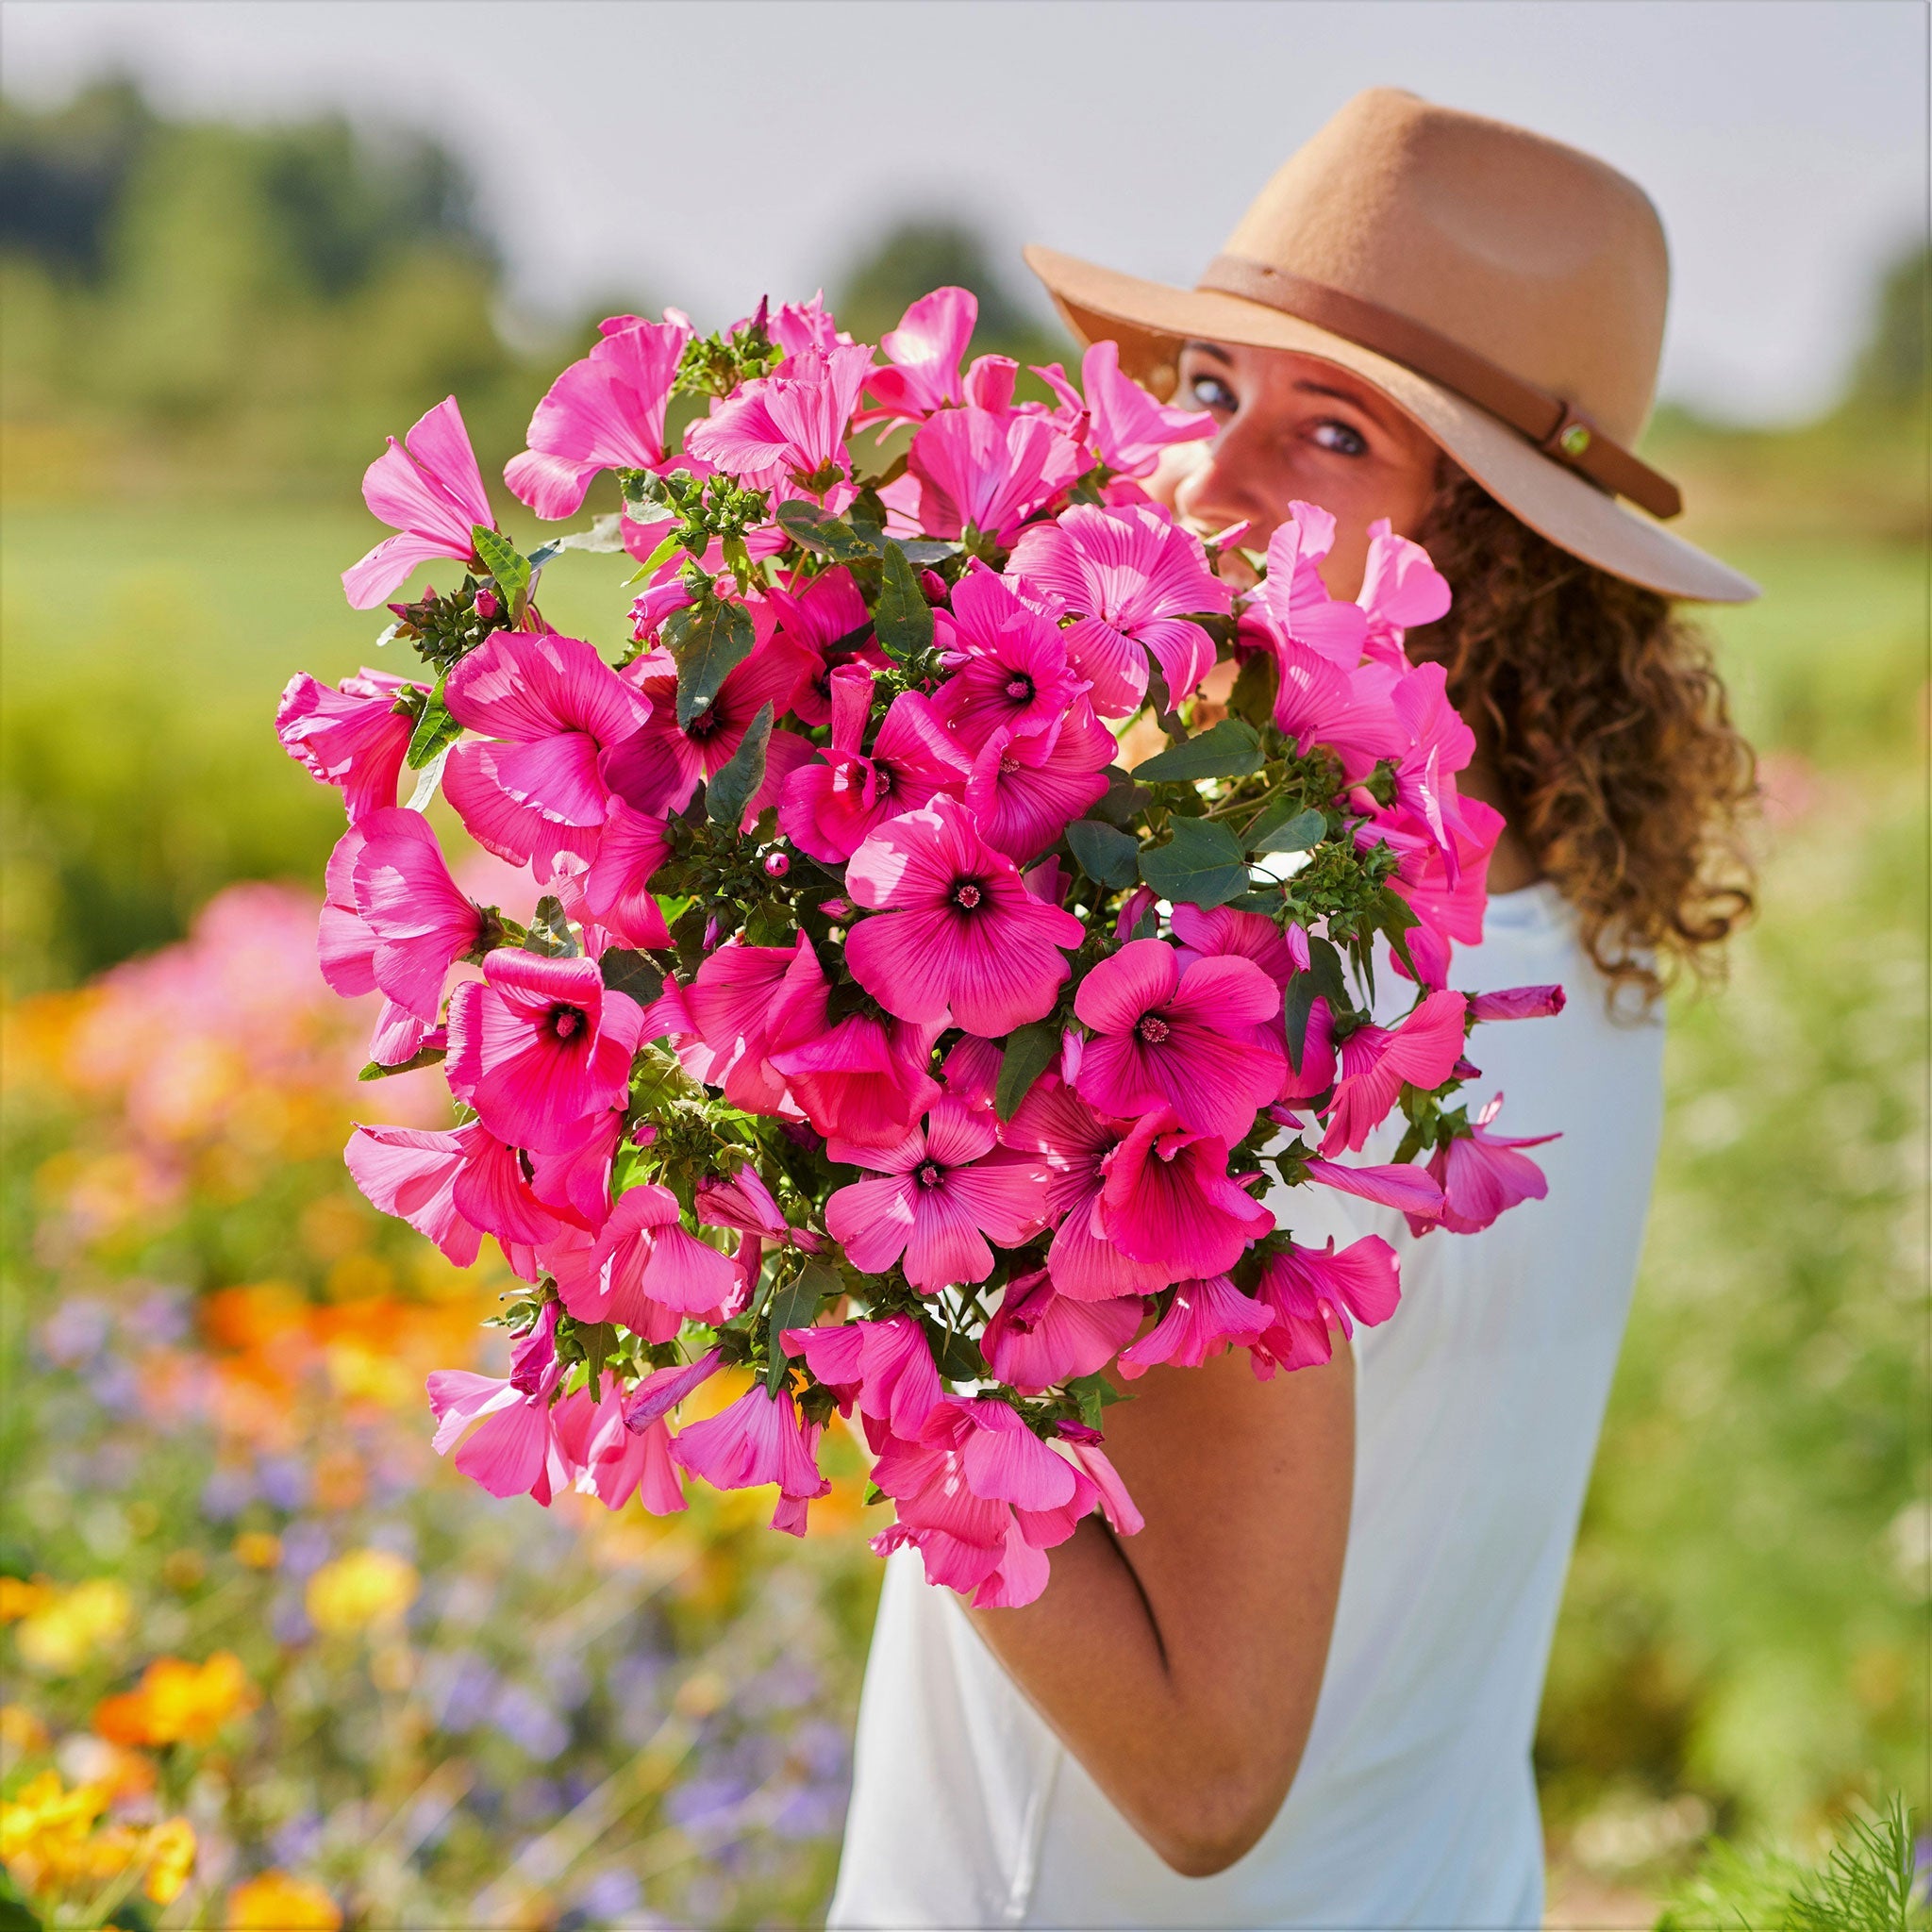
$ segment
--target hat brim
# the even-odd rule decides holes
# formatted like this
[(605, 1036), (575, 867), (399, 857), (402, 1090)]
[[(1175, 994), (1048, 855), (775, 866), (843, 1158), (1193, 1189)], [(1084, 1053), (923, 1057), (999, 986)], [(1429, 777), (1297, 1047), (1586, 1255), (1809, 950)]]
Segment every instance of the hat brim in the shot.
[(1026, 264), (1047, 288), (1066, 323), (1084, 342), (1108, 338), (1119, 343), (1123, 369), (1141, 378), (1174, 362), (1180, 342), (1193, 339), (1293, 351), (1342, 368), (1374, 388), (1526, 525), (1564, 550), (1619, 577), (1675, 598), (1716, 603), (1747, 603), (1760, 594), (1756, 583), (1588, 482), (1489, 412), (1404, 366), (1341, 336), (1259, 303), (1214, 291), (1182, 289), (1132, 277), (1035, 245), (1024, 250)]

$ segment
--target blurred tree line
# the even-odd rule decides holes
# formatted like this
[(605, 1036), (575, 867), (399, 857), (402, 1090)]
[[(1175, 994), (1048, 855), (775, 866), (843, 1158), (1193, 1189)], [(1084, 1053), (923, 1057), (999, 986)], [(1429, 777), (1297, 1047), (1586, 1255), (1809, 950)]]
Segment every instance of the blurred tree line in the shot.
[[(261, 128), (162, 118), (129, 81), (98, 83), (58, 108), (0, 101), (0, 419), (8, 425), (17, 482), (67, 484), (66, 494), (114, 487), (110, 467), (134, 454), (179, 477), (199, 471), (285, 490), (325, 480), (335, 488), (432, 400), (457, 391), (487, 467), (518, 449), (530, 408), (559, 365), (589, 344), (598, 316), (641, 301), (614, 301), (553, 334), (520, 327), (514, 347), (502, 329), (501, 261), (461, 162), (420, 136), (370, 134), (335, 116)], [(975, 231), (954, 220), (904, 222), (867, 251), (834, 294), (842, 322), (874, 341), (917, 294), (946, 281), (975, 289), (983, 307), (976, 345), (1040, 360), (1065, 351), (1018, 303)]]

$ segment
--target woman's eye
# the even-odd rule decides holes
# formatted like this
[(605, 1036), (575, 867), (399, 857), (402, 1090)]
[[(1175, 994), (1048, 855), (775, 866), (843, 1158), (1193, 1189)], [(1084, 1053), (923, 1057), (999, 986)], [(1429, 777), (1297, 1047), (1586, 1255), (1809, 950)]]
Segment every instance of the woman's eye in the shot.
[(1190, 393), (1197, 404), (1208, 409), (1230, 412), (1238, 406), (1232, 391), (1223, 380), (1211, 375), (1203, 374), (1193, 376), (1189, 383)]
[(1348, 457), (1357, 457), (1367, 454), (1368, 446), (1364, 438), (1351, 425), (1337, 420), (1330, 419), (1318, 424), (1312, 432), (1313, 438), (1321, 446)]

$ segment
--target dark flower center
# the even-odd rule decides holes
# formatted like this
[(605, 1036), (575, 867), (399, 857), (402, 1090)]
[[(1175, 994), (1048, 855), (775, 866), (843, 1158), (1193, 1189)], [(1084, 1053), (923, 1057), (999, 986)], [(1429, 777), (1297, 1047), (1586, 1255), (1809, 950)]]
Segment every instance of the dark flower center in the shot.
[(956, 880), (951, 890), (950, 896), (952, 903), (959, 908), (971, 911), (979, 908), (986, 897), (983, 881), (969, 877)]
[(585, 1029), (588, 1024), (587, 1016), (581, 1008), (567, 1005), (560, 1005), (552, 1008), (549, 1017), (549, 1024), (554, 1037), (560, 1041), (568, 1041)]
[(1005, 686), (1005, 694), (1018, 705), (1024, 705), (1031, 702), (1036, 694), (1036, 687), (1031, 675), (1024, 672), (1015, 672), (1008, 678)]
[(891, 796), (893, 787), (893, 775), (890, 766), (874, 761), (873, 768), (874, 775), (874, 792), (875, 799)]
[(1141, 1039), (1148, 1044), (1161, 1043), (1169, 1039), (1171, 1030), (1168, 1023), (1155, 1013), (1147, 1013), (1141, 1018), (1135, 1029)]
[(930, 1189), (939, 1187), (943, 1179), (944, 1170), (937, 1161), (927, 1160), (921, 1163), (914, 1171), (916, 1179), (922, 1187)]
[(723, 728), (724, 721), (720, 716), (717, 708), (713, 706), (697, 714), (683, 730), (688, 739), (700, 743), (708, 741)]
[(999, 769), (1002, 775), (1009, 774), (1021, 769), (1021, 764), (1017, 758), (1003, 755), (1000, 763)]

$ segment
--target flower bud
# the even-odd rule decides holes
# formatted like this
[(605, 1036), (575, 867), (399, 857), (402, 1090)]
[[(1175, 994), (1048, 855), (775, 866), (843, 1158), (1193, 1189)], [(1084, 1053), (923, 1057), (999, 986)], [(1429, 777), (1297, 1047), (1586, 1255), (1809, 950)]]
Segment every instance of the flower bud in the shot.
[(925, 602), (930, 606), (942, 606), (946, 604), (949, 594), (948, 587), (936, 572), (928, 569), (922, 571), (919, 579), (919, 586)]
[(494, 592), (487, 589), (479, 589), (475, 594), (475, 607), (477, 617), (486, 623), (495, 621), (502, 609), (502, 604)]
[(777, 879), (785, 877), (791, 870), (791, 861), (784, 852), (775, 850), (767, 854), (761, 862), (761, 869), (768, 877)]
[(849, 901), (841, 897), (834, 896), (823, 901), (821, 908), (826, 918), (835, 923), (841, 923), (850, 919), (853, 908)]

